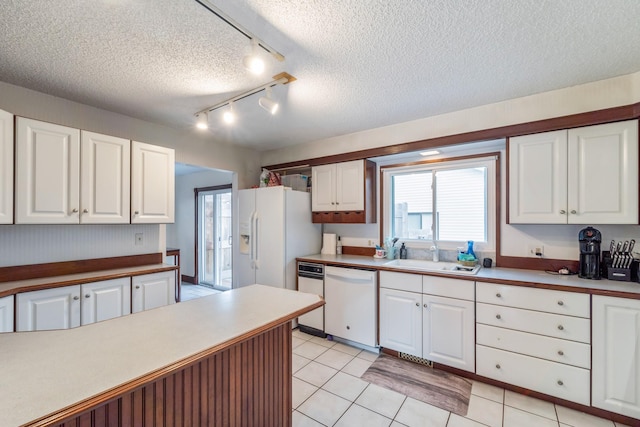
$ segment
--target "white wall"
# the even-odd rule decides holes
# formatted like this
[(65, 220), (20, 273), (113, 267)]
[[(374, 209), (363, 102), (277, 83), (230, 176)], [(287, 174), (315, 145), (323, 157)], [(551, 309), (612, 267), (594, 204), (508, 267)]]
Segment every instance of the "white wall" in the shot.
[(175, 202), (176, 206), (175, 217), (175, 224), (167, 224), (167, 247), (180, 248), (181, 262), (181, 274), (188, 276), (195, 276), (195, 255), (194, 251), (195, 243), (195, 198), (194, 189), (198, 188), (222, 185), (227, 185), (232, 183), (233, 173), (226, 171), (210, 170), (176, 177), (175, 194)]
[[(283, 149), (264, 152), (262, 156), (262, 165), (276, 164), (391, 145), (533, 121), (632, 104), (640, 101), (640, 71), (628, 75), (511, 100), (384, 127), (317, 141)], [(501, 255), (525, 257), (529, 244), (543, 245), (545, 258), (577, 260), (579, 253), (577, 239), (578, 232), (587, 225), (522, 225), (514, 226), (505, 224), (506, 196), (506, 168), (504, 150), (502, 156), (502, 180)], [(366, 246), (369, 239), (379, 239), (379, 224), (357, 225), (324, 225), (324, 232), (334, 232), (340, 235), (345, 245)], [(612, 239), (618, 240), (634, 238), (640, 242), (640, 226), (631, 226), (589, 224), (601, 231), (605, 249)]]
[[(251, 150), (217, 143), (211, 133), (198, 133), (194, 130), (178, 130), (52, 96), (6, 83), (0, 81), (0, 109), (22, 116), (162, 146), (175, 148), (177, 162), (237, 172), (238, 184), (249, 186), (257, 181), (260, 171), (259, 155)], [(0, 233), (0, 266), (17, 265), (137, 254), (163, 251), (165, 244), (164, 226), (154, 225), (140, 226), (132, 225), (90, 226), (31, 226), (1, 225)], [(145, 242), (144, 246), (134, 246), (133, 236), (138, 229), (145, 233)]]

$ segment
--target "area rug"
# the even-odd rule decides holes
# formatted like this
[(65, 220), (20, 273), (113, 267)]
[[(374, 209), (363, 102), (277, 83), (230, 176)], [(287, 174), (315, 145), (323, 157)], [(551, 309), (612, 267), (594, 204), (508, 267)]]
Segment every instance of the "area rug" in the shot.
[(366, 381), (402, 394), (462, 416), (467, 414), (472, 384), (471, 380), (446, 372), (384, 354), (381, 354), (361, 378)]

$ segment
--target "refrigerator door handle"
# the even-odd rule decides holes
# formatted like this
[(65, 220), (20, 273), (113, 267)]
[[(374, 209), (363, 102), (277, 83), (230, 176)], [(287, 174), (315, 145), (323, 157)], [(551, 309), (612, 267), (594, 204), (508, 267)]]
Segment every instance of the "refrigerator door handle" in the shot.
[(254, 262), (255, 270), (259, 268), (258, 238), (259, 224), (259, 219), (258, 214), (259, 213), (255, 212), (254, 217), (254, 237), (253, 241), (255, 246), (254, 247)]
[(254, 220), (255, 212), (252, 212), (250, 218), (250, 240), (249, 244), (250, 248), (249, 247), (250, 257), (250, 265), (253, 270), (254, 266), (254, 243), (255, 235), (254, 224)]

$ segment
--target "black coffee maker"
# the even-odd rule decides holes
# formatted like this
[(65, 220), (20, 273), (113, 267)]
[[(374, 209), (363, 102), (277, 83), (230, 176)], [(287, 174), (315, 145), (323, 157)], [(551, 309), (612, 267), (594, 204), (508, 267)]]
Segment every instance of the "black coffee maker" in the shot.
[(580, 255), (579, 262), (579, 270), (578, 274), (580, 278), (599, 280), (601, 278), (600, 267), (600, 257), (601, 233), (596, 228), (588, 227), (579, 232)]

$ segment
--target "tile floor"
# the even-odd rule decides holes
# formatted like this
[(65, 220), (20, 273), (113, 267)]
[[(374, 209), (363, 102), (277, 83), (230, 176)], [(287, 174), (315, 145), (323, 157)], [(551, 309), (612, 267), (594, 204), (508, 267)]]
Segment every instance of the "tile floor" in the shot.
[(463, 417), (359, 379), (378, 356), (374, 353), (293, 330), (293, 427), (333, 426), (352, 427), (402, 426), (417, 427), (495, 427), (623, 427), (610, 421), (482, 383), (474, 382), (467, 416)]
[(185, 301), (197, 298), (214, 294), (221, 292), (208, 287), (186, 283), (182, 282), (180, 293), (181, 301)]

